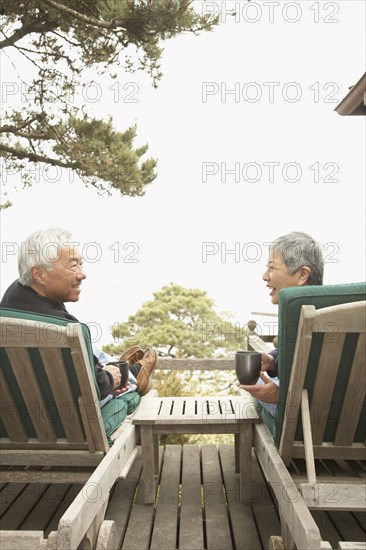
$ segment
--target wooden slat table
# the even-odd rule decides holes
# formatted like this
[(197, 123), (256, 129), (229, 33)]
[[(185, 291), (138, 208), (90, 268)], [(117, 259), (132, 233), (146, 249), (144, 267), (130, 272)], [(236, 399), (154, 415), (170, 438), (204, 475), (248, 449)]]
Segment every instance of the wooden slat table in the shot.
[(133, 423), (140, 426), (141, 434), (141, 443), (145, 490), (145, 503), (151, 503), (155, 502), (155, 484), (154, 475), (158, 473), (158, 447), (160, 434), (222, 434), (231, 433), (235, 434), (236, 460), (236, 471), (240, 473), (240, 501), (250, 501), (251, 450), (252, 446), (253, 425), (259, 421), (254, 402), (250, 396), (246, 397), (242, 396), (174, 397), (154, 397), (142, 403), (132, 419)]

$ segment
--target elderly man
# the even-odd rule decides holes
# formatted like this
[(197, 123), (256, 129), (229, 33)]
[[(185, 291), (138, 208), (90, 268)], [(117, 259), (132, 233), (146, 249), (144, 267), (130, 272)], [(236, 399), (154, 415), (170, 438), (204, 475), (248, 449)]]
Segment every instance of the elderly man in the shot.
[[(79, 300), (81, 289), (81, 285), (86, 276), (83, 270), (81, 255), (73, 240), (70, 232), (64, 229), (55, 228), (33, 232), (20, 247), (18, 262), (19, 279), (13, 282), (6, 291), (0, 303), (1, 307), (49, 315), (77, 321), (65, 308), (64, 302), (75, 302)], [(130, 364), (129, 380), (125, 386), (120, 388), (121, 374), (119, 368), (114, 365), (103, 365), (98, 361), (99, 350), (93, 347), (97, 383), (101, 394), (101, 406), (110, 395), (117, 397), (136, 388), (140, 395), (146, 394), (150, 387), (152, 373), (157, 363), (157, 351), (151, 347), (145, 351), (141, 347), (135, 346), (124, 353), (120, 358)]]
[[(272, 242), (269, 251), (269, 257), (266, 270), (263, 275), (263, 279), (270, 290), (270, 296), (273, 304), (278, 304), (279, 292), (284, 288), (293, 286), (314, 285), (322, 285), (323, 279), (324, 262), (320, 246), (310, 235), (300, 232), (292, 232), (278, 238)], [(269, 354), (262, 353), (262, 365), (261, 370), (267, 373), (261, 372), (259, 382), (255, 385), (238, 385), (265, 404), (273, 404), (267, 407), (273, 414), (276, 408), (272, 406), (278, 402), (279, 394), (279, 380), (277, 376), (277, 349)]]

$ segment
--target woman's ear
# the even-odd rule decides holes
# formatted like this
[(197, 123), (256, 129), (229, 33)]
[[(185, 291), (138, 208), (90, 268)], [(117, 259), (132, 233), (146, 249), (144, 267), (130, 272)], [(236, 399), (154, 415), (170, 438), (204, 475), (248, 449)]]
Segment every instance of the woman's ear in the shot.
[(305, 266), (303, 266), (299, 271), (299, 279), (298, 283), (300, 287), (301, 286), (306, 285), (309, 278), (311, 274), (311, 270), (309, 267)]

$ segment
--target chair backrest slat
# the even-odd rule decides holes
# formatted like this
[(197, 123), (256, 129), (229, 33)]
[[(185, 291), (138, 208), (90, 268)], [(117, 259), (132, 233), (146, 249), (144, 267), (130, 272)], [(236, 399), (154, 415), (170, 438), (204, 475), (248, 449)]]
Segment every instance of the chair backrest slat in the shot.
[(29, 438), (25, 430), (17, 408), (2, 371), (0, 369), (0, 392), (1, 414), (1, 420), (6, 430), (8, 436), (12, 441), (19, 442), (27, 442)]
[(285, 462), (290, 458), (296, 429), (298, 416), (300, 412), (300, 406), (306, 373), (306, 369), (312, 342), (310, 336), (314, 321), (315, 312), (311, 306), (303, 306), (303, 312), (307, 315), (301, 315), (298, 329), (300, 337), (297, 339), (294, 353), (294, 363), (296, 362), (298, 368), (292, 372), (288, 387), (287, 396), (286, 409), (283, 421), (283, 425), (282, 436), (280, 442), (279, 451)]
[(325, 338), (323, 342), (314, 384), (313, 394), (311, 400), (310, 413), (313, 441), (314, 444), (321, 444), (325, 431), (329, 413), (331, 410), (332, 397), (337, 378), (340, 359), (344, 345), (345, 333), (337, 333), (334, 338)]
[(71, 354), (76, 373), (77, 373), (79, 384), (82, 389), (81, 403), (82, 402), (81, 416), (87, 438), (90, 435), (93, 439), (93, 444), (90, 440), (90, 445), (95, 447), (98, 450), (104, 447), (108, 448), (108, 444), (103, 423), (101, 411), (98, 403), (92, 377), (90, 370), (85, 369), (85, 358), (87, 354), (86, 346), (81, 334), (81, 328), (79, 324), (69, 324), (66, 329), (71, 348)]
[(6, 348), (6, 352), (9, 359), (21, 394), (27, 407), (27, 411), (31, 419), (33, 427), (36, 433), (38, 439), (42, 442), (56, 442), (57, 438), (52, 425), (49, 420), (47, 413), (47, 408), (43, 398), (42, 393), (35, 377), (34, 377), (32, 365), (28, 354), (27, 349)]
[(50, 415), (54, 412), (59, 415), (66, 438), (68, 441), (76, 443), (85, 441), (85, 435), (75, 402), (69, 380), (67, 376), (62, 357), (61, 352), (59, 348), (40, 348), (40, 353), (53, 397), (52, 405), (56, 410), (50, 411)]
[(359, 337), (345, 395), (338, 425), (334, 441), (335, 445), (343, 446), (352, 444), (357, 429), (362, 408), (365, 400), (366, 376), (365, 362), (366, 352), (366, 334), (362, 333)]

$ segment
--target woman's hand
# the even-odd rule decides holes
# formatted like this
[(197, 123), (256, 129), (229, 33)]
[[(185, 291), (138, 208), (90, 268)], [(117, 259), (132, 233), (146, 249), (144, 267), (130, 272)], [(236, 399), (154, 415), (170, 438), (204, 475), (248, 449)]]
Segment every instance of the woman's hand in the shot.
[(264, 374), (260, 373), (260, 377), (264, 384), (244, 385), (238, 384), (239, 387), (249, 393), (255, 398), (265, 403), (276, 404), (278, 403), (279, 395), (279, 387), (273, 382)]
[(275, 358), (271, 355), (266, 353), (262, 353), (261, 356), (261, 371), (274, 370), (275, 370)]

